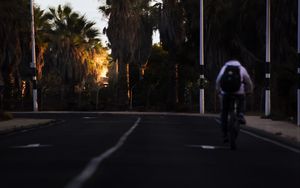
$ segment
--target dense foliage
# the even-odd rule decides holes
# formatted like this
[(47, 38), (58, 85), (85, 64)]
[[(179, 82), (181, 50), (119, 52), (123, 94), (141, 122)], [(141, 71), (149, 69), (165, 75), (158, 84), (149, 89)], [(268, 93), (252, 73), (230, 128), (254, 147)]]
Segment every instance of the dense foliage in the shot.
[[(141, 28), (137, 21), (133, 28), (122, 22), (133, 24), (147, 13), (150, 25), (144, 28), (145, 33), (149, 27), (160, 30), (161, 43), (153, 48), (149, 59), (139, 62), (140, 65), (146, 63), (145, 78), (137, 83), (142, 86), (138, 89), (134, 87), (133, 101), (136, 100), (137, 106), (142, 105), (147, 109), (170, 110), (190, 110), (197, 111), (199, 102), (198, 96), (199, 78), (199, 0), (180, 1), (176, 0), (148, 1), (138, 0), (117, 1), (109, 0), (106, 7), (100, 7), (109, 17), (109, 24), (107, 33), (112, 47), (112, 53), (130, 55), (130, 60), (124, 59), (120, 61), (119, 57), (113, 56), (114, 60), (118, 60), (120, 71), (126, 72), (123, 65), (132, 63), (132, 58), (139, 59), (128, 51), (140, 46), (132, 40), (134, 47), (120, 36), (140, 38), (143, 33), (139, 32), (133, 32), (133, 29)], [(263, 112), (264, 96), (265, 39), (266, 1), (240, 0), (225, 1), (221, 0), (204, 0), (205, 73), (206, 81), (206, 111), (219, 111), (218, 97), (215, 91), (215, 78), (223, 63), (235, 54), (234, 58), (238, 58), (247, 69), (253, 79), (255, 86), (254, 94), (249, 98), (247, 107), (250, 111)], [(295, 116), (296, 110), (296, 73), (297, 57), (296, 50), (297, 4), (296, 0), (287, 1), (273, 0), (271, 6), (271, 43), (272, 47), (271, 58), (271, 87), (272, 107), (272, 114), (279, 116)], [(125, 96), (126, 90), (132, 90), (131, 84), (127, 83), (131, 79), (122, 79), (124, 85), (123, 92)], [(132, 13), (141, 2), (145, 4), (139, 9), (139, 14)], [(143, 41), (148, 41), (151, 36), (143, 36)], [(117, 26), (120, 30), (109, 29)], [(121, 22), (116, 26), (116, 20)], [(119, 21), (127, 18), (127, 21)], [(146, 50), (144, 55), (148, 55)], [(150, 3), (146, 6), (145, 2)]]
[[(103, 87), (105, 74), (109, 62), (107, 49), (103, 48), (99, 37), (99, 31), (94, 28), (95, 23), (87, 20), (86, 17), (74, 12), (69, 5), (60, 6), (46, 10), (42, 10), (38, 7), (35, 7), (36, 57), (38, 88), (40, 109), (74, 109), (81, 108), (85, 105), (90, 105), (91, 101), (96, 102), (90, 98), (92, 93), (96, 93), (99, 88)], [(0, 85), (5, 85), (4, 94), (4, 108), (9, 109), (31, 109), (31, 86), (32, 71), (30, 68), (31, 57), (30, 20), (30, 11), (29, 1), (7, 1), (1, 2), (1, 16), (0, 27), (1, 33), (0, 37), (3, 42), (0, 55)], [(83, 96), (88, 99), (83, 101)]]
[[(102, 88), (100, 74), (103, 64), (97, 64), (97, 59), (101, 59), (108, 64), (107, 53), (97, 37), (99, 32), (93, 28), (95, 23), (89, 21), (84, 17), (75, 12), (68, 6), (61, 6), (48, 10), (41, 10), (36, 6), (37, 58), (37, 70), (41, 104), (58, 99), (62, 105), (52, 107), (63, 109), (77, 109), (73, 106), (84, 108), (82, 103), (91, 104), (98, 108), (98, 94), (103, 107), (117, 109), (159, 110), (198, 111), (199, 103), (199, 0), (106, 0), (105, 4), (100, 7), (100, 11), (108, 17), (108, 27), (103, 29), (108, 38), (112, 59), (109, 66), (109, 88)], [(263, 112), (264, 91), (265, 43), (266, 2), (257, 0), (204, 0), (204, 29), (205, 47), (204, 51), (205, 65), (205, 97), (206, 111), (215, 112), (219, 110), (218, 96), (215, 92), (215, 78), (223, 63), (234, 55), (247, 69), (253, 79), (255, 86), (254, 94), (249, 98), (247, 106), (250, 111), (257, 112)], [(27, 1), (21, 0), (2, 0), (0, 8), (0, 37), (2, 42), (0, 50), (0, 85), (5, 84), (5, 98), (6, 108), (12, 108), (30, 95), (31, 72), (29, 68), (30, 56), (30, 33), (29, 6)], [(284, 1), (280, 0), (271, 0), (271, 89), (272, 105), (272, 114), (285, 117), (290, 116), (295, 116), (296, 111), (297, 67), (297, 52), (296, 48), (297, 34), (297, 0)], [(160, 43), (152, 46), (152, 34), (154, 30), (159, 31), (160, 35)], [(87, 105), (86, 109), (94, 109)]]

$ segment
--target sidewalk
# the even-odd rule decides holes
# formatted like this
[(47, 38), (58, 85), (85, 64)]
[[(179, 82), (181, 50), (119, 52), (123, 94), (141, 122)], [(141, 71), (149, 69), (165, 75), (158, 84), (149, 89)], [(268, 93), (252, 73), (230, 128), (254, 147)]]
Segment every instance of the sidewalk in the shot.
[(25, 119), (15, 118), (15, 119), (4, 121), (0, 121), (0, 135), (3, 134), (11, 133), (16, 131), (20, 131), (26, 129), (47, 125), (56, 121), (52, 119)]

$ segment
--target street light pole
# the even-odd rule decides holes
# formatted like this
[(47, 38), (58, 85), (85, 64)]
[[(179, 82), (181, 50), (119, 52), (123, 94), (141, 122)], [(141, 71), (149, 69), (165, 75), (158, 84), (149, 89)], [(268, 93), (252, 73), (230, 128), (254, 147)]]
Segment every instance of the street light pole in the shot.
[(200, 33), (200, 91), (199, 98), (200, 114), (204, 114), (205, 110), (205, 106), (204, 99), (205, 101), (204, 94), (204, 35), (203, 13), (203, 0), (200, 0), (200, 27), (199, 25)]
[(298, 63), (298, 69), (297, 67), (298, 80), (297, 97), (297, 125), (300, 126), (300, 0), (298, 0), (298, 22), (297, 39), (298, 39), (297, 43)]
[(271, 14), (271, 0), (266, 0), (266, 55), (265, 74), (265, 116), (268, 117), (270, 116), (271, 112), (271, 100), (270, 83), (271, 73), (270, 69), (271, 51), (271, 38), (270, 34), (271, 26), (270, 22)]
[(32, 91), (33, 99), (33, 111), (38, 111), (37, 93), (37, 84), (36, 67), (36, 60), (35, 43), (35, 34), (34, 17), (34, 0), (30, 0), (31, 16), (31, 31), (32, 49), (32, 61), (30, 65), (30, 66), (32, 70), (32, 74), (33, 92)]

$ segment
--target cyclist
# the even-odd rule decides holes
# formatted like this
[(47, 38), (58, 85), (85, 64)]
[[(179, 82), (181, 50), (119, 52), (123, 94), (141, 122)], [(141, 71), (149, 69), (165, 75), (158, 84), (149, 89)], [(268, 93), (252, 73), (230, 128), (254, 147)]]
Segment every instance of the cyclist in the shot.
[[(245, 117), (244, 119), (245, 107), (245, 97), (246, 93), (251, 93), (253, 89), (253, 85), (250, 77), (247, 71), (241, 64), (238, 60), (230, 60), (225, 63), (221, 69), (217, 77), (216, 82), (216, 88), (221, 97), (221, 124), (223, 136), (223, 139), (224, 143), (229, 141), (228, 140), (227, 132), (228, 116), (231, 101), (230, 100), (232, 97), (229, 96), (233, 95), (237, 96), (235, 97), (237, 101), (237, 111), (239, 115), (240, 123), (242, 124), (246, 124)], [(225, 74), (227, 74), (229, 68), (227, 67), (234, 68), (238, 68), (239, 72), (238, 78), (240, 79), (239, 82), (238, 89), (235, 91), (227, 92), (229, 91), (223, 87), (226, 87), (222, 85), (222, 80)], [(231, 86), (233, 85), (232, 83)]]

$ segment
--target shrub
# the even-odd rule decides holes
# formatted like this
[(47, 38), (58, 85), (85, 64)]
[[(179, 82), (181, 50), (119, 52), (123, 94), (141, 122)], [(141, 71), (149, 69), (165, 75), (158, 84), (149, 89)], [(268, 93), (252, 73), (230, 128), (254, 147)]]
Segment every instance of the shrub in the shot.
[(13, 119), (13, 115), (11, 113), (7, 112), (3, 112), (5, 111), (1, 112), (0, 113), (0, 120), (8, 120)]

